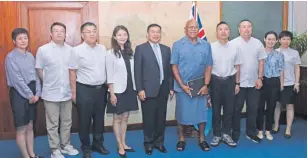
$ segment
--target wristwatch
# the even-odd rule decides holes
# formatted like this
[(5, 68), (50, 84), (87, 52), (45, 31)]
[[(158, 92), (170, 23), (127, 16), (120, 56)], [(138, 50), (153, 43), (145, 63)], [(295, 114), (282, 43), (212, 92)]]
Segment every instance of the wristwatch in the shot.
[(239, 81), (237, 84), (236, 82), (236, 85), (240, 86), (240, 85)]
[(204, 87), (205, 85), (208, 89), (209, 85), (210, 84), (204, 84)]

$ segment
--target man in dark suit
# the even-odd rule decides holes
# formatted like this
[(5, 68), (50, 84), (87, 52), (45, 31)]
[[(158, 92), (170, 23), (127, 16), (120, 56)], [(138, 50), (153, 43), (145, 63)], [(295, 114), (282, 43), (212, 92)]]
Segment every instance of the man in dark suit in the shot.
[(157, 24), (152, 24), (147, 27), (147, 32), (148, 42), (142, 44), (137, 46), (135, 50), (135, 54), (134, 58), (135, 62), (134, 70), (135, 72), (135, 76), (136, 88), (138, 92), (138, 96), (141, 101), (143, 124), (144, 138), (144, 142), (145, 152), (149, 155), (151, 155), (154, 147), (161, 152), (166, 153), (167, 151), (164, 146), (164, 136), (166, 117), (167, 104), (168, 100), (168, 95), (173, 96), (173, 78), (170, 63), (171, 54), (170, 47), (164, 45), (159, 43), (161, 38), (161, 27)]

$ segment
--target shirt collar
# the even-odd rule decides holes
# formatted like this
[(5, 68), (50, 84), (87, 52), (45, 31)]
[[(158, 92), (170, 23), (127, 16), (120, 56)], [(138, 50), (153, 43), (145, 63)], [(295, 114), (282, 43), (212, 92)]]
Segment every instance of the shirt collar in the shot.
[(289, 51), (290, 49), (290, 47), (286, 48), (281, 48), (280, 46), (279, 50), (282, 51)]
[(15, 55), (20, 56), (24, 56), (22, 57), (26, 56), (27, 58), (27, 55), (28, 51), (24, 52), (26, 53), (21, 52), (16, 48), (15, 47), (13, 51)]
[(96, 48), (98, 45), (96, 42), (94, 47), (93, 48), (89, 46), (91, 45), (89, 45), (85, 42), (81, 43), (88, 49), (92, 49), (91, 50)]
[(159, 43), (156, 43), (156, 44), (149, 41), (150, 44), (152, 48), (155, 46), (159, 46)]
[[(182, 43), (192, 43), (190, 39), (186, 36), (185, 35), (182, 39)], [(203, 42), (202, 41), (198, 36), (197, 39), (196, 44)]]
[(266, 51), (265, 47), (264, 50), (267, 54), (271, 54), (272, 53), (277, 51), (274, 49), (273, 49), (270, 51)]
[(242, 37), (240, 35), (239, 37), (243, 42), (248, 43), (251, 41), (252, 37), (253, 36), (250, 37), (248, 41), (244, 41), (246, 40)]
[(66, 44), (65, 42), (62, 46), (58, 44), (57, 44), (53, 41), (51, 39), (50, 44), (51, 42), (52, 47), (56, 47), (63, 48), (67, 45)]
[(230, 42), (229, 41), (225, 44), (224, 45), (222, 44), (218, 41), (217, 40), (217, 45), (220, 47), (228, 47)]

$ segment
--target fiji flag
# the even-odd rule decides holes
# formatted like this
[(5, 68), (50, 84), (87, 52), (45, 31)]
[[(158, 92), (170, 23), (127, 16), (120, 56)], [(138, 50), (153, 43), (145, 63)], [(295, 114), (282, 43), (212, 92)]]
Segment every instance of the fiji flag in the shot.
[(205, 35), (205, 31), (202, 25), (202, 23), (197, 10), (196, 2), (194, 0), (192, 3), (192, 8), (190, 14), (190, 19), (193, 19), (197, 21), (199, 26), (199, 31), (198, 36), (199, 38), (207, 41), (207, 39)]
[[(197, 21), (199, 26), (199, 31), (198, 36), (199, 38), (207, 41), (207, 39), (205, 35), (205, 31), (203, 27), (202, 28), (202, 23), (197, 10), (196, 3), (197, 2), (193, 1), (192, 6), (192, 8), (190, 14), (190, 19), (193, 19)], [(207, 111), (207, 120), (206, 127), (204, 133), (206, 137), (211, 131), (212, 127), (212, 114), (211, 99), (209, 95), (207, 97), (207, 103), (203, 106), (207, 106), (208, 103), (210, 106)], [(196, 124), (194, 126), (198, 131), (198, 125)]]

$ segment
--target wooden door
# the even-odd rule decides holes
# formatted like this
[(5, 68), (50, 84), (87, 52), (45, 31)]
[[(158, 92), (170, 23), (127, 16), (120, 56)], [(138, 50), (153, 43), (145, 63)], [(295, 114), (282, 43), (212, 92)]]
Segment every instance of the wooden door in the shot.
[[(82, 23), (90, 21), (98, 24), (98, 9), (97, 2), (21, 2), (20, 9), (20, 16), (21, 26), (28, 29), (30, 34), (30, 38), (29, 49), (31, 53), (35, 55), (37, 51), (38, 47), (49, 42), (50, 40), (50, 27), (53, 22), (60, 22), (66, 25), (66, 43), (72, 46), (75, 46), (81, 43), (80, 28)], [(44, 107), (43, 102), (40, 102), (38, 106), (37, 119), (35, 126), (36, 130), (35, 131), (36, 135), (46, 135), (45, 111)], [(72, 132), (77, 132), (78, 126), (78, 122), (77, 111), (74, 105), (73, 107), (73, 111), (72, 118), (73, 116)]]
[(8, 92), (9, 90), (7, 86), (5, 71), (5, 58), (8, 52), (11, 51), (14, 46), (12, 42), (11, 33), (15, 27), (19, 26), (19, 21), (17, 17), (19, 16), (18, 7), (18, 3), (20, 2), (0, 2), (0, 139), (6, 139), (15, 138), (15, 130), (12, 113), (11, 107), (9, 101), (9, 96)]

